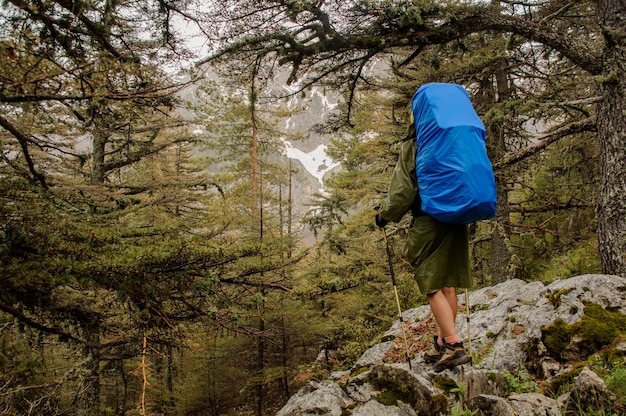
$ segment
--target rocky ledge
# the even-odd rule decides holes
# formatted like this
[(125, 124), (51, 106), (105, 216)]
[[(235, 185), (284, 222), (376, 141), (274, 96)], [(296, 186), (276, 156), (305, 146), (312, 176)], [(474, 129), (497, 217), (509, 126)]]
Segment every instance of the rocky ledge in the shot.
[(603, 368), (626, 368), (626, 279), (618, 276), (600, 275), (584, 275), (548, 284), (511, 280), (498, 285), (470, 292), (466, 306), (464, 293), (459, 295), (461, 309), (457, 321), (457, 328), (473, 358), (472, 363), (438, 373), (422, 361), (422, 354), (432, 341), (433, 322), (428, 305), (403, 311), (403, 324), (399, 319), (349, 370), (333, 373), (327, 380), (311, 381), (290, 399), (277, 416), (333, 415), (340, 416), (492, 415), (501, 416), (552, 415), (597, 415), (626, 414), (625, 397), (616, 397), (595, 370), (601, 361)]

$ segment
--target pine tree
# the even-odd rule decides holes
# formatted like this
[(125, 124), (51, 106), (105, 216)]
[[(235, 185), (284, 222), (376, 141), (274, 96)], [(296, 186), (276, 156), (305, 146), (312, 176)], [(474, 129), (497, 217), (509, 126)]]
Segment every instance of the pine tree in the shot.
[[(411, 58), (417, 57), (430, 45), (451, 45), (475, 33), (494, 32), (512, 34), (525, 40), (528, 48), (541, 43), (547, 57), (563, 57), (592, 80), (592, 89), (577, 92), (584, 93), (584, 101), (596, 103), (594, 110), (597, 117), (578, 117), (570, 127), (578, 132), (597, 129), (601, 149), (599, 201), (597, 207), (599, 252), (603, 273), (622, 275), (626, 274), (625, 243), (618, 235), (623, 231), (626, 203), (612, 195), (626, 195), (623, 171), (626, 167), (617, 149), (623, 148), (624, 124), (610, 121), (623, 119), (624, 99), (623, 88), (618, 80), (623, 78), (624, 49), (621, 17), (625, 12), (623, 3), (617, 0), (575, 2), (565, 5), (558, 1), (549, 1), (536, 4), (514, 4), (499, 2), (469, 4), (455, 2), (444, 5), (434, 2), (358, 2), (350, 7), (334, 7), (312, 2), (286, 2), (274, 4), (276, 19), (259, 19), (260, 25), (247, 24), (263, 12), (252, 3), (245, 3), (237, 10), (217, 7), (214, 12), (222, 19), (239, 19), (229, 33), (232, 42), (226, 43), (211, 59), (239, 59), (244, 63), (253, 54), (276, 57), (283, 64), (290, 63), (293, 70), (290, 80), (300, 79), (300, 85), (304, 88), (332, 76), (333, 85), (346, 85), (347, 104), (342, 125), (351, 125), (359, 86), (365, 84), (364, 68), (378, 55), (393, 53), (394, 48), (412, 48)], [(555, 135), (562, 137), (566, 129)], [(347, 22), (341, 26), (335, 22)]]

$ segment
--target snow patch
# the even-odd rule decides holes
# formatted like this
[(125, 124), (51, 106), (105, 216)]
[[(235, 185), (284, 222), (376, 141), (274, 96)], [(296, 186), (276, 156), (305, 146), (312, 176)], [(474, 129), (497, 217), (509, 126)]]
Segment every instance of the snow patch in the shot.
[(307, 153), (297, 148), (293, 147), (292, 143), (286, 140), (282, 139), (285, 145), (285, 152), (287, 157), (298, 160), (304, 166), (305, 170), (319, 181), (320, 185), (319, 191), (323, 194), (325, 192), (323, 179), (326, 173), (327, 173), (341, 164), (334, 161), (326, 154), (327, 146), (322, 144), (312, 151)]

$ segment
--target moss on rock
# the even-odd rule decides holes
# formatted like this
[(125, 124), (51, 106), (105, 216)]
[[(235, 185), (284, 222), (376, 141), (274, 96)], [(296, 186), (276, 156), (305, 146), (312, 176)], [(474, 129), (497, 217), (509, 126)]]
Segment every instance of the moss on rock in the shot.
[(584, 314), (578, 322), (570, 325), (566, 324), (562, 319), (558, 319), (551, 325), (542, 327), (542, 341), (546, 347), (551, 356), (562, 362), (563, 360), (563, 353), (570, 343), (572, 339), (576, 336), (583, 340), (588, 349), (587, 353), (590, 354), (600, 351), (603, 347), (609, 345), (621, 334), (626, 334), (626, 316), (616, 311), (604, 309), (602, 306), (591, 302), (584, 302)]

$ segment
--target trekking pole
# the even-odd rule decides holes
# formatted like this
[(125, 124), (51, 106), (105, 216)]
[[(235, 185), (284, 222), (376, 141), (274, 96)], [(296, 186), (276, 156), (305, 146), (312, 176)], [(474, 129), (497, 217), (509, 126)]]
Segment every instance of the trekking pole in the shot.
[[(412, 367), (409, 354), (409, 350), (404, 325), (404, 321), (400, 304), (394, 270), (393, 267), (392, 256), (389, 244), (387, 239), (386, 232), (384, 227), (380, 227), (382, 231), (384, 241), (389, 265), (390, 272), (392, 283), (393, 288), (398, 311), (398, 316), (402, 330), (403, 337), (404, 341), (406, 359), (409, 365), (409, 369), (412, 370)], [(374, 209), (378, 210), (378, 206)]]
[(468, 348), (468, 352), (470, 356), (470, 365), (472, 364), (471, 347), (470, 323), (470, 311), (468, 294), (468, 290), (469, 289), (465, 288), (465, 292), (466, 314), (467, 330)]

